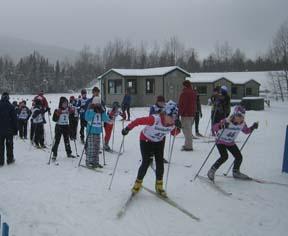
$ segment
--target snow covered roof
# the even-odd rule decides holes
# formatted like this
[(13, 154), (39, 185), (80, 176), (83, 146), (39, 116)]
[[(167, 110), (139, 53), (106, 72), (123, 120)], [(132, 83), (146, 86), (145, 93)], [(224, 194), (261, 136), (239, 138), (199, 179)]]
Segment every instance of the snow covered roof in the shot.
[(179, 70), (181, 71), (189, 77), (190, 73), (181, 68), (177, 66), (173, 66), (169, 67), (161, 67), (155, 68), (137, 69), (111, 69), (106, 72), (98, 77), (98, 79), (100, 79), (104, 76), (112, 71), (123, 76), (134, 76), (138, 77), (147, 76), (162, 76), (167, 74), (175, 70)]
[(261, 89), (268, 89), (269, 87), (269, 82), (270, 78), (269, 71), (261, 71), (259, 72), (225, 72), (197, 73), (192, 73), (191, 72), (190, 77), (185, 78), (188, 79), (193, 83), (212, 83), (224, 77), (224, 78), (228, 80), (234, 84), (244, 84), (252, 80), (253, 80), (260, 84), (261, 85)]

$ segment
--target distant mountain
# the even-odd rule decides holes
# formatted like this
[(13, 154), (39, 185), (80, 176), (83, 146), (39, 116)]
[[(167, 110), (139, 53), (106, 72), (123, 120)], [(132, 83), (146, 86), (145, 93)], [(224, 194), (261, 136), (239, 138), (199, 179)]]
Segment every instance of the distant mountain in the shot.
[(3, 36), (0, 35), (0, 56), (9, 55), (13, 60), (17, 60), (20, 58), (24, 56), (28, 56), (29, 55), (35, 51), (39, 52), (41, 55), (49, 59), (50, 62), (55, 63), (56, 61), (57, 60), (62, 61), (66, 59), (68, 59), (68, 61), (72, 62), (76, 59), (77, 55), (77, 51), (60, 47), (47, 45), (33, 42), (31, 41), (15, 38), (11, 37)]

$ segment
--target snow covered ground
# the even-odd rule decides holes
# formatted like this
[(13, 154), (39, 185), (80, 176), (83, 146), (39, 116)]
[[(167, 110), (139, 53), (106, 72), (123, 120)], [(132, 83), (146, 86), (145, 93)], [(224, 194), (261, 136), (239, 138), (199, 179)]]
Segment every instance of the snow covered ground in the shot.
[[(15, 153), (16, 163), (10, 166), (5, 166), (0, 169), (0, 211), (3, 220), (10, 224), (10, 235), (23, 236), (72, 236), (76, 235), (133, 236), (163, 235), (167, 236), (210, 235), (232, 236), (249, 235), (287, 235), (288, 203), (287, 199), (288, 187), (239, 181), (229, 178), (218, 177), (216, 181), (226, 190), (233, 193), (231, 197), (227, 197), (216, 191), (208, 185), (198, 180), (191, 183), (190, 179), (195, 175), (213, 144), (194, 140), (194, 152), (180, 152), (181, 147), (184, 141), (182, 133), (176, 138), (173, 158), (170, 171), (168, 190), (168, 195), (174, 200), (191, 212), (201, 218), (200, 222), (193, 221), (185, 215), (144, 190), (135, 199), (122, 219), (117, 219), (116, 215), (128, 197), (140, 163), (140, 155), (138, 137), (141, 128), (137, 128), (128, 135), (125, 142), (125, 154), (121, 156), (112, 188), (109, 192), (108, 187), (116, 158), (115, 154), (106, 153), (106, 165), (101, 174), (76, 165), (79, 159), (67, 159), (62, 141), (59, 147), (59, 166), (52, 165), (48, 166), (49, 151), (36, 150), (29, 142), (15, 139)], [(288, 184), (288, 175), (281, 173), (285, 136), (288, 114), (288, 103), (272, 103), (272, 106), (264, 111), (250, 111), (246, 114), (248, 124), (259, 120), (259, 128), (251, 137), (243, 152), (244, 159), (241, 171), (251, 176)], [(210, 107), (203, 107), (204, 115), (200, 122), (200, 131), (204, 134), (210, 114)], [(147, 187), (154, 188), (154, 175), (152, 170), (148, 170), (144, 183)], [(148, 108), (132, 108), (132, 119), (148, 114)], [(119, 120), (116, 124), (116, 135), (114, 147), (118, 150), (122, 138), (120, 134), (121, 124)], [(208, 169), (219, 155), (215, 150), (201, 174), (205, 175)], [(57, 106), (60, 95), (47, 95), (53, 109)], [(46, 143), (51, 144), (49, 126), (46, 124)], [(222, 174), (232, 162), (231, 157), (218, 173)], [(245, 134), (238, 137), (240, 144), (246, 139)], [(80, 154), (84, 146), (77, 142), (78, 151)], [(12, 96), (12, 100), (23, 96)], [(72, 151), (75, 147), (71, 142)]]

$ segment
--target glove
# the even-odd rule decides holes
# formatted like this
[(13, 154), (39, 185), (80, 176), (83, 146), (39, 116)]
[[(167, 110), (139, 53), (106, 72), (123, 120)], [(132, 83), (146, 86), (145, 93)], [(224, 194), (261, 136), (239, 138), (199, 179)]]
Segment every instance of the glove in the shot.
[(182, 127), (181, 121), (178, 119), (176, 121), (175, 119), (175, 124), (176, 128), (181, 129)]
[(258, 129), (258, 125), (259, 127), (258, 122), (254, 122), (252, 126), (251, 127), (252, 130)]
[(48, 113), (49, 116), (51, 116), (51, 111), (50, 107), (46, 107), (48, 108), (46, 109)]
[(128, 134), (130, 130), (127, 126), (126, 128), (122, 129), (122, 135), (124, 136)]

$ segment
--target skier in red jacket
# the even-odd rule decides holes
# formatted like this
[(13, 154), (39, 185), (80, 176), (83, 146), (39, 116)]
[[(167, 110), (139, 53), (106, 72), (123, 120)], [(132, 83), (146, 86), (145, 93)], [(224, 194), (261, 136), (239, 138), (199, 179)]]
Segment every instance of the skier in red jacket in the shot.
[(133, 193), (138, 193), (142, 186), (143, 179), (146, 173), (151, 161), (151, 157), (155, 156), (156, 168), (156, 178), (155, 189), (158, 194), (164, 197), (167, 196), (163, 186), (164, 163), (163, 158), (164, 147), (163, 142), (166, 135), (170, 133), (175, 136), (180, 132), (181, 122), (177, 120), (178, 112), (177, 104), (170, 100), (165, 107), (164, 112), (159, 115), (154, 115), (147, 117), (139, 118), (130, 123), (127, 127), (122, 130), (122, 135), (126, 135), (135, 127), (141, 125), (145, 125), (145, 128), (141, 131), (140, 136), (140, 147), (142, 158), (142, 162), (138, 172), (137, 178), (133, 187), (132, 190)]

